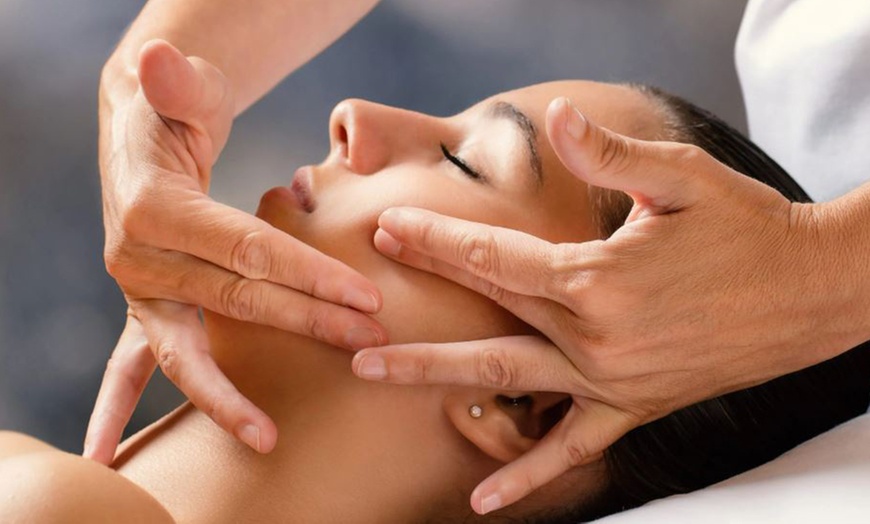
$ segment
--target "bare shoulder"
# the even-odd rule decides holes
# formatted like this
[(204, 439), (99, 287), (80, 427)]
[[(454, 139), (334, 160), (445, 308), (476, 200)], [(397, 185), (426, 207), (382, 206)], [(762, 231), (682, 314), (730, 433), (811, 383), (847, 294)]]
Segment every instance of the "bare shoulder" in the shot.
[(166, 524), (175, 523), (169, 513), (147, 492), (110, 468), (76, 455), (63, 452), (37, 439), (16, 433), (0, 432), (0, 522), (47, 524), (67, 522), (118, 522)]
[(40, 440), (25, 434), (9, 431), (0, 431), (0, 461), (10, 457), (34, 452), (54, 450), (57, 449)]

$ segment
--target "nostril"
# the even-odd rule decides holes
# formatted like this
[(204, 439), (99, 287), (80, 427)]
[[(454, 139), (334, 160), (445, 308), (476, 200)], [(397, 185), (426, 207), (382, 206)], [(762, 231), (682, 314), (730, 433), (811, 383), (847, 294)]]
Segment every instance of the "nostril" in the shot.
[(342, 144), (346, 145), (348, 142), (348, 136), (347, 129), (344, 125), (340, 125), (339, 127), (338, 134), (339, 143)]

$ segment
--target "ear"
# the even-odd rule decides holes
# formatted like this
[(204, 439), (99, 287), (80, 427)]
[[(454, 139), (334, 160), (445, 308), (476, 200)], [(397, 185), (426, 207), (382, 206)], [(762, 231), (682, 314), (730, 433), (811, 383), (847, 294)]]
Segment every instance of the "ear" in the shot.
[[(490, 457), (504, 463), (511, 462), (529, 450), (557, 423), (563, 418), (571, 404), (571, 397), (565, 394), (549, 393), (502, 392), (494, 390), (464, 389), (462, 391), (451, 393), (444, 398), (443, 406), (446, 414), (456, 429), (469, 441)], [(472, 416), (472, 406), (480, 407), (479, 416)]]

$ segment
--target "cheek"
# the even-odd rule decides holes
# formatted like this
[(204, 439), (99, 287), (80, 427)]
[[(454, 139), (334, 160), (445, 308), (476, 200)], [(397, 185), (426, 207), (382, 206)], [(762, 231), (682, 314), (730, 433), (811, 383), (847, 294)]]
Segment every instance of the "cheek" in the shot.
[(348, 176), (337, 183), (325, 184), (316, 190), (317, 208), (312, 214), (295, 213), (270, 213), (261, 209), (260, 216), (291, 235), (323, 252), (341, 260), (367, 274), (386, 264), (395, 265), (376, 251), (372, 241), (380, 214), (389, 207), (402, 206), (422, 207), (443, 214), (480, 222), (505, 224), (516, 211), (504, 199), (485, 188), (453, 179), (443, 174), (415, 173), (408, 169), (396, 170), (370, 176)]
[(348, 182), (324, 189), (317, 194), (317, 209), (311, 214), (274, 212), (267, 206), (262, 206), (258, 214), (267, 221), (320, 251), (349, 265), (375, 282), (384, 296), (384, 307), (377, 317), (389, 331), (392, 343), (418, 341), (445, 342), (530, 332), (523, 324), (489, 300), (445, 279), (396, 263), (377, 252), (372, 241), (380, 213), (392, 206), (415, 206), (471, 220), (493, 222), (505, 217), (507, 213), (502, 200), (495, 199), (476, 188), (464, 189), (459, 183), (413, 184), (407, 176), (402, 178), (377, 175), (370, 177), (356, 177)]

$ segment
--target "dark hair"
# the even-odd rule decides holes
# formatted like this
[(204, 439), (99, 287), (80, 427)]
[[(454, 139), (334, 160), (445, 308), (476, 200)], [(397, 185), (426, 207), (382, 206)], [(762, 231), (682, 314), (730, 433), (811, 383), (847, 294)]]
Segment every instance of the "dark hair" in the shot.
[[(865, 412), (870, 401), (870, 346), (869, 341), (828, 361), (754, 387), (695, 404), (630, 432), (610, 447), (605, 454), (609, 482), (604, 494), (592, 505), (582, 502), (557, 517), (540, 515), (532, 521), (551, 524), (579, 522), (643, 504), (654, 499), (700, 489), (765, 463), (803, 442)], [(653, 87), (631, 85), (659, 106), (666, 117), (666, 139), (696, 145), (735, 170), (775, 188), (791, 201), (811, 202), (810, 198), (788, 174), (756, 145), (716, 116), (680, 98)], [(600, 212), (599, 225), (605, 238), (623, 223), (631, 207), (631, 200), (623, 194), (604, 190), (593, 196), (593, 204)]]

